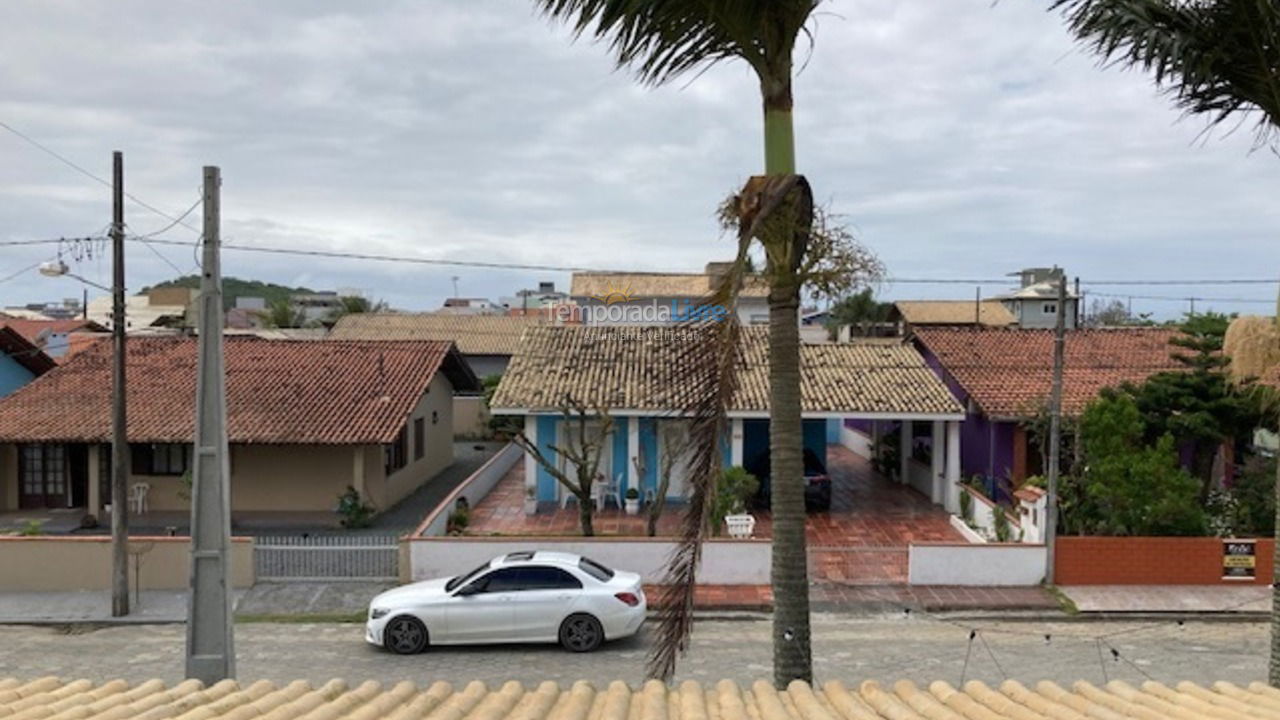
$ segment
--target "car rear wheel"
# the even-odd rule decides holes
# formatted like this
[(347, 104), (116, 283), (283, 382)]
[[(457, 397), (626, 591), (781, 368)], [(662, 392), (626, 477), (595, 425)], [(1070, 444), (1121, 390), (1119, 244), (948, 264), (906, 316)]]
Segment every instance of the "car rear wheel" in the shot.
[(420, 653), (428, 646), (428, 635), (427, 630), (421, 621), (411, 616), (398, 616), (389, 621), (384, 629), (384, 646), (389, 650), (397, 654), (408, 655)]
[(562, 623), (559, 634), (560, 643), (564, 648), (573, 652), (589, 652), (598, 648), (604, 642), (604, 634), (602, 626), (596, 618), (585, 614), (571, 615)]

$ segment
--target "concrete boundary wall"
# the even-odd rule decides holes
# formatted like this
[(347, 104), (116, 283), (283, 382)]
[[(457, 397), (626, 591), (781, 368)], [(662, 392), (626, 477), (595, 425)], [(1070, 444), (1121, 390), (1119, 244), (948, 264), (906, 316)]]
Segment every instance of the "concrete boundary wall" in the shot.
[(869, 436), (861, 432), (848, 427), (842, 426), (840, 430), (840, 444), (851, 450), (856, 454), (864, 458), (870, 459), (872, 456), (872, 442)]
[(436, 508), (431, 511), (413, 533), (411, 537), (436, 536), (444, 536), (447, 531), (448, 516), (453, 510), (459, 498), (466, 498), (469, 507), (475, 507), (498, 483), (515, 464), (523, 458), (523, 453), (515, 443), (508, 443), (449, 494)]
[(1047, 565), (1047, 551), (1045, 546), (1016, 543), (988, 544), (912, 544), (909, 548), (908, 583), (914, 585), (1007, 586), (1033, 586), (1042, 583)]
[[(24, 537), (0, 536), (0, 591), (56, 591), (109, 590), (111, 585), (111, 544), (109, 536), (34, 536)], [(129, 541), (130, 555), (129, 560), (130, 590), (139, 581), (141, 590), (180, 590), (189, 587), (190, 541), (188, 537), (167, 537), (131, 537)], [(254, 585), (253, 539), (248, 537), (232, 538), (231, 571), (233, 588), (246, 588)], [(138, 571), (135, 578), (135, 553)]]
[[(411, 580), (415, 581), (464, 573), (497, 556), (521, 550), (546, 550), (582, 554), (610, 567), (639, 573), (646, 584), (659, 584), (663, 579), (666, 564), (677, 543), (671, 539), (607, 537), (587, 538), (512, 537), (456, 537), (413, 537), (407, 540)], [(768, 540), (718, 540), (704, 542), (697, 581), (706, 584), (769, 584), (772, 546)]]

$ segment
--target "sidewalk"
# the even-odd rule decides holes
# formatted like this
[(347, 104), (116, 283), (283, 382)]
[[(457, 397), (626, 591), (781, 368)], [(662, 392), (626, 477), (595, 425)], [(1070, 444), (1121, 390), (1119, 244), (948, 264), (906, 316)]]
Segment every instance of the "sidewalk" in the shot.
[[(975, 610), (998, 612), (1027, 611), (1058, 612), (1060, 607), (1057, 599), (1040, 587), (974, 587), (885, 585), (877, 586), (818, 583), (810, 586), (810, 601), (812, 610), (829, 612), (870, 613), (899, 612), (905, 609), (933, 612)], [(768, 585), (703, 585), (695, 591), (695, 610), (745, 610), (768, 611), (772, 609), (772, 592)], [(661, 603), (659, 587), (647, 586), (646, 590), (651, 608)]]
[(1066, 586), (1058, 588), (1073, 601), (1081, 613), (1114, 614), (1124, 613), (1141, 614), (1146, 613), (1155, 614), (1168, 613), (1234, 615), (1268, 614), (1271, 609), (1272, 589), (1268, 586), (1249, 585), (1245, 586), (1215, 585), (1202, 586), (1154, 585), (1100, 585), (1096, 586)]

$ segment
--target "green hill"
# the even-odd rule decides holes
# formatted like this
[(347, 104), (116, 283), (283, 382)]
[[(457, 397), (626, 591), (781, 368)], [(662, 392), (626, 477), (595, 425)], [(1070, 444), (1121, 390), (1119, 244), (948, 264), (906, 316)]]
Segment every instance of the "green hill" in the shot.
[[(260, 297), (265, 299), (268, 306), (281, 300), (286, 300), (295, 293), (310, 293), (314, 291), (304, 287), (292, 287), (252, 280), (246, 280), (234, 277), (224, 277), (222, 281), (223, 285), (223, 299), (224, 309), (229, 309), (235, 306), (236, 299), (240, 297)], [(181, 287), (199, 289), (201, 278), (197, 275), (188, 275), (143, 289), (143, 292), (155, 288)]]

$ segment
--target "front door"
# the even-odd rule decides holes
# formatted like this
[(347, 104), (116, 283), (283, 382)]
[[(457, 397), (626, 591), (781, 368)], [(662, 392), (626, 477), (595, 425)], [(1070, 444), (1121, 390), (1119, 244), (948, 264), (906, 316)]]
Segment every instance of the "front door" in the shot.
[(69, 496), (68, 468), (66, 446), (59, 444), (23, 444), (19, 450), (19, 507), (24, 509), (31, 508), (68, 508)]

